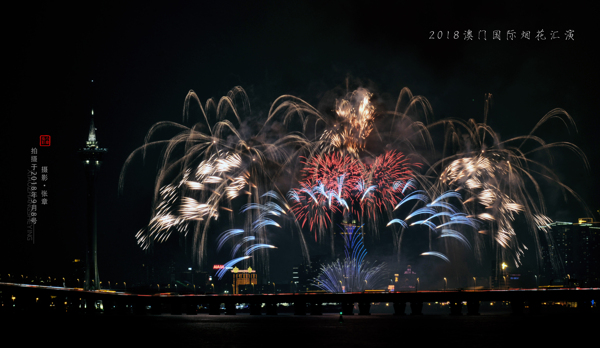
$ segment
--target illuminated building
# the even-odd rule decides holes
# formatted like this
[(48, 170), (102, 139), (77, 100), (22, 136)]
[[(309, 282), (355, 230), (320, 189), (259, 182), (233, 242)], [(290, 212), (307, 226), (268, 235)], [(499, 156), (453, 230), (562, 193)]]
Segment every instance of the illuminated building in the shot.
[(320, 256), (313, 256), (312, 261), (306, 262), (292, 267), (292, 278), (290, 291), (295, 292), (306, 292), (310, 291), (319, 290), (319, 288), (313, 285), (314, 279), (318, 277), (321, 270), (321, 266), (323, 263), (323, 258)]
[(311, 269), (310, 265), (304, 263), (299, 265), (293, 266), (292, 271), (292, 284), (293, 284), (292, 288), (293, 292), (305, 292), (309, 290), (310, 284), (310, 276), (309, 276)]
[[(411, 265), (408, 265), (406, 270), (400, 273), (393, 273), (393, 276), (391, 278), (391, 284), (389, 285), (393, 285), (394, 291), (400, 291), (415, 290), (417, 285), (417, 274), (412, 270)], [(390, 286), (388, 289), (392, 289)]]
[(207, 272), (202, 271), (193, 269), (190, 266), (187, 271), (179, 272), (176, 279), (177, 279), (176, 284), (177, 283), (183, 287), (178, 287), (178, 293), (196, 293), (200, 291), (206, 291), (208, 287), (207, 287), (209, 276)]
[(293, 266), (292, 284), (294, 284), (294, 289), (298, 289), (300, 283), (301, 275), (304, 276), (301, 278), (306, 278), (304, 277), (306, 273), (304, 265)]
[(352, 220), (352, 222), (347, 222), (345, 219), (340, 225), (344, 228), (339, 231), (340, 232), (335, 232), (335, 234), (345, 235), (352, 234), (358, 232), (362, 234), (364, 237), (364, 229), (359, 230), (360, 226), (357, 226), (357, 222), (356, 220)]
[(98, 172), (104, 156), (108, 149), (98, 147), (98, 142), (96, 138), (96, 129), (94, 123), (94, 114), (92, 109), (90, 127), (85, 147), (79, 150), (80, 157), (84, 165), (87, 181), (87, 232), (88, 238), (86, 258), (85, 279), (84, 290), (96, 290), (100, 289), (97, 259), (97, 225), (96, 202), (96, 184)]
[(349, 221), (345, 220), (335, 229), (334, 235), (339, 235), (339, 237), (334, 237), (335, 255), (335, 259), (339, 259), (342, 260), (346, 258), (345, 250), (349, 240), (354, 235), (361, 235), (363, 239), (365, 236), (365, 231), (362, 227), (358, 225), (356, 220)]
[(592, 218), (580, 218), (577, 223), (563, 222), (554, 222), (548, 225), (552, 229), (549, 233), (552, 241), (544, 246), (542, 250), (543, 263), (541, 267), (541, 274), (552, 280), (554, 284), (559, 283), (583, 286), (597, 286), (600, 282), (599, 260), (600, 256), (600, 222), (594, 222)]
[[(246, 270), (241, 270), (236, 267), (231, 270), (233, 278), (233, 294), (247, 293), (249, 292), (253, 293), (254, 287), (257, 283), (257, 276), (256, 272), (250, 267)], [(242, 287), (242, 289), (239, 288)]]

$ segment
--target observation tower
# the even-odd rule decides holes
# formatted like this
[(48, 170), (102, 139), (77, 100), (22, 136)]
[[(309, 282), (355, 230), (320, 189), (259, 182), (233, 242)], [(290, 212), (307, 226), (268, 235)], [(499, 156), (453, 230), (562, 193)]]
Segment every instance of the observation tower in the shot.
[(98, 172), (104, 156), (108, 149), (98, 147), (98, 142), (96, 136), (96, 129), (94, 125), (94, 113), (92, 108), (88, 139), (86, 142), (86, 146), (78, 151), (83, 164), (87, 180), (87, 232), (88, 238), (87, 243), (86, 262), (85, 281), (84, 290), (99, 290), (100, 286), (97, 259), (97, 223), (96, 200), (96, 184)]

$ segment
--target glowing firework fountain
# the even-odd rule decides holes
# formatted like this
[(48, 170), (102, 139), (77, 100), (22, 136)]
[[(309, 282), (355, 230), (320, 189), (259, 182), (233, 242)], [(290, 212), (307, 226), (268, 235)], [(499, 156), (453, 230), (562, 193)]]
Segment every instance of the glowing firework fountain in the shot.
[(329, 292), (361, 292), (371, 289), (378, 289), (385, 284), (384, 272), (385, 264), (382, 263), (376, 266), (370, 266), (364, 259), (367, 253), (363, 241), (363, 237), (359, 227), (349, 224), (344, 224), (342, 228), (343, 232), (341, 233), (345, 242), (345, 259), (342, 261), (338, 260), (330, 264), (321, 266), (321, 272), (319, 276), (313, 280), (313, 285)]

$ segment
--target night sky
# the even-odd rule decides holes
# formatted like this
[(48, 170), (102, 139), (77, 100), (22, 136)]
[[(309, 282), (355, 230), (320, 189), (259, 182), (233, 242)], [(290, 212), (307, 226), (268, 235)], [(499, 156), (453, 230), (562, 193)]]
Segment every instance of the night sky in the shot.
[[(488, 123), (503, 139), (528, 134), (545, 114), (555, 108), (564, 108), (574, 119), (578, 131), (553, 120), (535, 133), (548, 142), (565, 141), (574, 143), (589, 157), (589, 170), (570, 152), (559, 149), (554, 152), (553, 168), (562, 182), (576, 190), (598, 221), (598, 129), (598, 60), (592, 53), (599, 42), (597, 30), (591, 28), (595, 20), (587, 20), (592, 8), (506, 6), (491, 4), (465, 8), (419, 2), (394, 6), (363, 2), (205, 2), (178, 5), (86, 4), (75, 7), (48, 2), (35, 7), (22, 5), (8, 34), (5, 56), (9, 56), (7, 110), (8, 125), (3, 128), (4, 205), (1, 272), (51, 272), (75, 258), (84, 259), (86, 199), (84, 170), (76, 152), (87, 140), (90, 110), (94, 108), (98, 142), (109, 150), (101, 169), (98, 190), (100, 279), (120, 281), (138, 278), (147, 256), (136, 246), (135, 233), (148, 224), (159, 151), (150, 152), (145, 164), (139, 158), (131, 164), (122, 195), (118, 191), (119, 174), (128, 155), (142, 144), (150, 127), (160, 121), (182, 122), (183, 98), (193, 89), (203, 101), (220, 98), (235, 86), (242, 86), (249, 95), (254, 120), (264, 116), (272, 102), (280, 95), (293, 94), (322, 109), (334, 109), (335, 103), (326, 96), (348, 85), (368, 88), (383, 105), (392, 105), (403, 87), (430, 100), (435, 120), (446, 118), (471, 118), (483, 123), (484, 93), (492, 93), (494, 100)], [(48, 166), (48, 206), (39, 206), (40, 214), (33, 243), (26, 240), (26, 186), (31, 147), (38, 147), (38, 164)], [(271, 256), (274, 281), (289, 281), (292, 265), (301, 262), (295, 239), (282, 240)], [(558, 190), (547, 188), (548, 216), (557, 221), (572, 221), (588, 215), (571, 195), (565, 203)], [(190, 249), (173, 237), (155, 253), (157, 264), (175, 261), (182, 265), (190, 264)], [(39, 147), (39, 135), (51, 135), (51, 147)], [(492, 40), (492, 30), (501, 30), (501, 40)], [(464, 40), (465, 30), (473, 30), (473, 41)], [(565, 40), (566, 30), (574, 30), (574, 41)], [(515, 30), (515, 40), (506, 40), (507, 30)], [(522, 31), (531, 31), (530, 40), (521, 38)], [(479, 30), (486, 30), (486, 40), (478, 39)], [(535, 36), (542, 29), (546, 40), (537, 40)], [(453, 39), (455, 30), (460, 33), (459, 39)], [(554, 30), (558, 39), (550, 39)]]

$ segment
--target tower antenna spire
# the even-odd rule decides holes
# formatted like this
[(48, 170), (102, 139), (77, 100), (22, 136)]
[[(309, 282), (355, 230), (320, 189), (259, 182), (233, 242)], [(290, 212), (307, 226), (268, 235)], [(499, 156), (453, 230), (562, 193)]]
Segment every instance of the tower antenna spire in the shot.
[(90, 127), (88, 136), (88, 140), (86, 142), (87, 147), (90, 148), (95, 148), (98, 146), (98, 142), (96, 136), (96, 129), (94, 123), (94, 112), (93, 107), (91, 111)]

